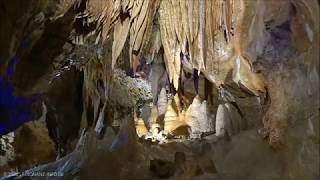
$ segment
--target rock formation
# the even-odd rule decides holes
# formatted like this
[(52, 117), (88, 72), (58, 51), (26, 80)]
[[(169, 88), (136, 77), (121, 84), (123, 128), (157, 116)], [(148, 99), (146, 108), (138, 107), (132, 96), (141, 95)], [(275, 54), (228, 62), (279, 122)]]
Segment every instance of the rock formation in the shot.
[[(0, 175), (10, 175), (3, 179), (13, 179), (32, 174), (32, 179), (41, 179), (41, 175), (47, 175), (48, 179), (61, 177), (87, 179), (153, 179), (159, 177), (178, 179), (319, 179), (319, 1), (314, 0), (142, 0), (11, 0), (0, 2)], [(48, 177), (53, 172), (55, 177)]]

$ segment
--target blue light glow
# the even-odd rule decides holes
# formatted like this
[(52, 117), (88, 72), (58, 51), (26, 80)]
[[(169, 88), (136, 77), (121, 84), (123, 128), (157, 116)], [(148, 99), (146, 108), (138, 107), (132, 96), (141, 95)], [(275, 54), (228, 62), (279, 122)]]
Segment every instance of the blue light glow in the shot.
[(19, 58), (15, 56), (9, 62), (6, 74), (4, 77), (0, 77), (0, 136), (8, 133), (16, 129), (26, 122), (32, 120), (32, 105), (35, 101), (40, 100), (36, 96), (29, 98), (21, 97), (14, 95), (14, 89), (9, 79), (13, 76), (14, 72), (15, 65), (19, 62)]

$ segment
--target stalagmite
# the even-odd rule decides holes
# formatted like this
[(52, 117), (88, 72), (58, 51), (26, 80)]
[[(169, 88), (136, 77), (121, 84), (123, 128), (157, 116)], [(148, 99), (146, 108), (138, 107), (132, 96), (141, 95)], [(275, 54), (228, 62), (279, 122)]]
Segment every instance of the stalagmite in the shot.
[(200, 109), (201, 116), (199, 118), (200, 128), (202, 133), (207, 133), (214, 132), (214, 119), (212, 119), (212, 115), (210, 114), (208, 105), (207, 101), (203, 101), (201, 104)]
[(215, 130), (216, 128), (216, 136), (221, 137), (226, 136), (230, 136), (232, 135), (231, 124), (231, 120), (229, 116), (228, 115), (228, 111), (224, 105), (219, 105), (217, 110), (216, 119)]
[(209, 133), (213, 133), (215, 130), (215, 121), (212, 117), (212, 115), (208, 108), (207, 101), (201, 101), (198, 95), (193, 99), (193, 101), (188, 110), (189, 111), (187, 115), (186, 120), (190, 128), (190, 136), (193, 138), (199, 138), (203, 135)]
[(200, 102), (199, 96), (196, 96), (193, 100), (192, 104), (191, 105), (191, 115), (192, 119), (189, 121), (189, 125), (191, 128), (190, 136), (198, 137), (198, 139), (201, 135), (201, 127), (200, 120), (203, 120), (205, 118), (200, 110), (201, 104), (201, 100)]
[(215, 127), (217, 137), (218, 136), (227, 136), (231, 137), (241, 132), (240, 131), (245, 129), (246, 125), (246, 121), (245, 123), (244, 120), (240, 115), (237, 109), (230, 103), (226, 103), (224, 104), (220, 104), (218, 107), (216, 118)]
[(159, 115), (164, 115), (166, 112), (168, 104), (168, 102), (166, 90), (165, 88), (162, 88), (159, 95), (157, 104), (158, 110)]

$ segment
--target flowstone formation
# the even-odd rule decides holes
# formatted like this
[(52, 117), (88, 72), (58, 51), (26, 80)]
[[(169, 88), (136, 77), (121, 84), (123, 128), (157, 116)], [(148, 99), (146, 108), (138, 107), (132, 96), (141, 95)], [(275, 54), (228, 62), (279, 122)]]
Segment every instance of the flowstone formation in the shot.
[[(0, 175), (7, 175), (2, 179), (17, 179), (27, 175), (55, 174), (47, 179), (106, 179), (155, 179), (159, 178), (178, 179), (262, 179), (290, 179), (294, 180), (319, 178), (319, 2), (315, 0), (152, 0), (39, 0), (26, 1), (13, 0), (0, 3), (0, 135), (1, 145), (0, 154)], [(34, 176), (30, 179), (40, 179), (44, 177)]]

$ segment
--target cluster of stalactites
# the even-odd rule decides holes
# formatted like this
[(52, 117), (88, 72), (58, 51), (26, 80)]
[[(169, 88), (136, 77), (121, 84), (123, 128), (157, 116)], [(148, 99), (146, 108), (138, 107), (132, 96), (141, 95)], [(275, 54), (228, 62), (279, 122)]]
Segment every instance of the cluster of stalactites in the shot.
[(99, 60), (89, 62), (84, 69), (85, 77), (84, 95), (85, 109), (90, 106), (93, 107), (94, 119), (96, 120), (104, 110), (108, 96), (107, 91), (107, 79), (112, 73), (109, 68), (114, 68), (122, 51), (126, 51), (125, 44), (129, 43), (129, 59), (133, 74), (135, 73), (142, 63), (143, 59), (147, 59), (148, 63), (153, 63), (157, 61), (164, 63), (169, 82), (177, 91), (179, 87), (184, 69), (193, 71), (197, 69), (199, 73), (206, 70), (208, 61), (211, 67), (216, 65), (215, 54), (214, 50), (217, 33), (224, 34), (224, 40), (229, 44), (232, 34), (232, 28), (233, 0), (218, 1), (204, 0), (157, 0), (153, 1), (147, 0), (116, 0), (112, 1), (88, 0), (77, 0), (74, 6), (79, 11), (75, 21), (75, 31), (77, 36), (74, 41), (81, 45), (85, 44), (85, 39), (89, 37), (94, 33), (96, 37), (95, 42), (112, 43), (111, 57), (107, 56)]
[[(223, 33), (227, 42), (231, 39), (233, 31), (232, 19), (234, 0), (217, 1), (205, 0), (158, 0), (154, 1), (146, 0), (125, 0), (103, 1), (95, 0), (85, 1), (83, 0), (78, 2), (79, 7), (84, 6), (83, 10), (79, 13), (77, 22), (84, 26), (78, 29), (92, 30), (97, 36), (97, 42), (101, 41), (104, 42), (109, 36), (111, 32), (113, 37), (112, 48), (112, 62), (111, 66), (114, 67), (119, 56), (126, 42), (129, 41), (129, 58), (132, 71), (135, 73), (145, 55), (150, 57), (152, 61), (156, 54), (159, 53), (160, 47), (163, 47), (164, 56), (163, 56), (170, 82), (178, 89), (182, 66), (182, 61), (187, 59), (187, 63), (192, 68), (197, 69), (199, 73), (207, 68), (207, 62), (215, 62), (215, 56), (214, 47), (218, 31)], [(89, 33), (78, 31), (81, 43), (83, 40), (81, 33)], [(89, 28), (94, 25), (96, 28)]]
[(172, 82), (175, 88), (178, 89), (182, 60), (189, 61), (184, 63), (189, 64), (189, 67), (199, 70), (197, 72), (205, 71), (207, 62), (213, 62), (215, 61), (214, 57), (215, 37), (219, 30), (225, 32), (226, 41), (229, 41), (231, 35), (232, 25), (232, 9), (233, 1), (231, 0), (224, 1), (192, 0), (188, 1), (184, 0), (177, 1), (173, 0), (162, 0), (159, 11), (160, 17), (159, 16), (160, 25), (161, 39), (165, 54), (164, 58), (169, 76), (170, 82)]

